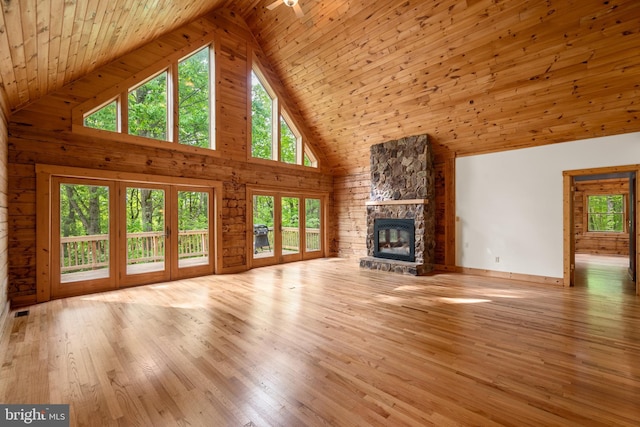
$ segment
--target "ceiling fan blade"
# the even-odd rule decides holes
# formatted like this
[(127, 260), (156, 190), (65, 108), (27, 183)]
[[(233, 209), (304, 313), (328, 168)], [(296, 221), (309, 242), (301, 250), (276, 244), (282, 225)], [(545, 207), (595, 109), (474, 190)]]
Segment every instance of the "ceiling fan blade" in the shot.
[(271, 4), (267, 6), (267, 9), (271, 10), (275, 9), (278, 5), (283, 4), (282, 1), (283, 0), (277, 0)]
[(301, 8), (299, 4), (300, 3), (297, 3), (293, 5), (293, 8), (295, 13), (298, 18), (302, 18), (304, 15), (304, 13)]

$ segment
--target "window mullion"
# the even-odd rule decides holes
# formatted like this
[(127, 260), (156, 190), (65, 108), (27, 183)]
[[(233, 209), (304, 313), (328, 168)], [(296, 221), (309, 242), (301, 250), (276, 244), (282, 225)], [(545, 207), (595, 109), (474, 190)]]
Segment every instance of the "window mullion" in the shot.
[(274, 96), (272, 103), (273, 106), (272, 111), (272, 159), (277, 161), (281, 161), (281, 155), (280, 151), (281, 145), (280, 118), (280, 104), (278, 98)]
[(123, 134), (128, 134), (129, 129), (128, 122), (129, 113), (128, 109), (129, 105), (128, 100), (128, 91), (124, 90), (120, 95), (118, 104), (120, 120), (119, 126), (119, 132)]
[(179, 143), (179, 111), (178, 104), (179, 100), (178, 91), (178, 62), (173, 62), (168, 70), (167, 87), (167, 106), (168, 110), (167, 113), (168, 140), (174, 143)]
[(211, 149), (216, 149), (216, 142), (217, 138), (216, 131), (217, 104), (216, 99), (217, 94), (216, 89), (216, 80), (215, 76), (218, 75), (217, 62), (215, 57), (217, 48), (213, 44), (208, 47), (209, 59), (209, 133), (209, 145)]

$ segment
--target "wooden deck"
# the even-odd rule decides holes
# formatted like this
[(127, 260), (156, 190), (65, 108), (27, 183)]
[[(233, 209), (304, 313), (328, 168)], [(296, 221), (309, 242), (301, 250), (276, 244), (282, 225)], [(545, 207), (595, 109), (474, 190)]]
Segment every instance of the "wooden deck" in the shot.
[(583, 263), (578, 256), (579, 284), (571, 289), (501, 279), (453, 274), (416, 277), (361, 270), (353, 260), (323, 259), (255, 269), (236, 275), (211, 276), (53, 301), (30, 307), (28, 317), (10, 317), (0, 343), (0, 400), (4, 403), (71, 403), (71, 425), (220, 426), (350, 426), (457, 425), (490, 426), (636, 426), (640, 417), (640, 297), (634, 296), (620, 260), (595, 265)]

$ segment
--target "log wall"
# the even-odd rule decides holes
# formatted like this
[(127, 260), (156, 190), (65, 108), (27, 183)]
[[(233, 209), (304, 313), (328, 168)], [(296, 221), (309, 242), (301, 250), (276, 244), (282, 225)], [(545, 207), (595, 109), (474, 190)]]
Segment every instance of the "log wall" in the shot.
[(586, 220), (586, 199), (587, 195), (603, 194), (623, 194), (628, 195), (629, 191), (629, 178), (624, 178), (620, 179), (610, 179), (583, 181), (576, 182), (575, 186), (574, 203), (575, 248), (575, 252), (579, 253), (629, 256), (629, 233), (600, 233), (588, 232)]
[[(257, 162), (248, 158), (249, 73), (253, 56), (262, 57), (245, 23), (231, 12), (223, 9), (206, 16), (159, 39), (134, 52), (14, 113), (9, 124), (8, 151), (9, 199), (11, 203), (9, 215), (9, 296), (15, 305), (35, 302), (36, 282), (35, 256), (36, 252), (36, 189), (35, 164), (88, 168), (103, 171), (145, 173), (159, 176), (204, 179), (221, 182), (223, 189), (221, 212), (222, 226), (218, 244), (222, 254), (222, 273), (248, 269), (246, 191), (247, 185), (289, 190), (331, 193), (333, 189), (333, 176), (326, 170), (266, 161)], [(131, 136), (91, 130), (78, 131), (73, 128), (73, 111), (96, 102), (105, 91), (126, 90), (125, 82), (162, 63), (167, 57), (180, 55), (201, 46), (208, 39), (215, 40), (216, 151), (174, 145), (170, 143), (134, 141)], [(294, 104), (287, 100), (281, 85), (271, 71), (271, 83), (304, 135), (308, 134)], [(268, 64), (262, 64), (263, 68), (270, 70)], [(325, 228), (333, 229), (331, 222)]]

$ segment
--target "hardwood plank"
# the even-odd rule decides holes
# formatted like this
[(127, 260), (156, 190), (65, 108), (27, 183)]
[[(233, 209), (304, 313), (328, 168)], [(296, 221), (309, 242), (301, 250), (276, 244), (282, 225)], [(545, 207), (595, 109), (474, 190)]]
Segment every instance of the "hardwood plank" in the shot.
[(418, 277), (360, 270), (355, 262), (342, 259), (323, 259), (250, 270), (241, 274), (203, 277), (58, 300), (28, 307), (29, 316), (7, 319), (9, 331), (0, 340), (0, 400), (6, 403), (70, 403), (73, 426), (100, 420), (104, 424), (331, 425), (560, 425), (633, 426), (640, 415), (635, 399), (640, 390), (640, 380), (634, 371), (640, 360), (640, 344), (633, 325), (640, 314), (632, 283), (625, 279), (625, 258), (579, 258), (575, 289), (470, 275), (446, 274)]

